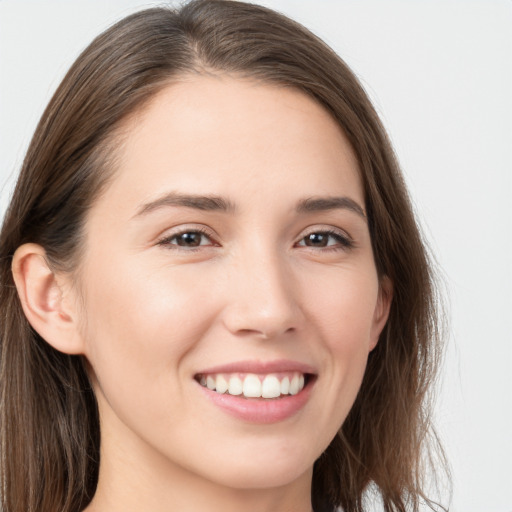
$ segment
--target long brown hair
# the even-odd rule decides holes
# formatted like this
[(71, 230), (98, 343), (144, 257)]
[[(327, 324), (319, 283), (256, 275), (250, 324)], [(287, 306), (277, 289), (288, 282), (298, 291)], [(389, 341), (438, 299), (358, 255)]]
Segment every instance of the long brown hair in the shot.
[(266, 8), (235, 1), (198, 0), (177, 9), (153, 8), (127, 17), (96, 38), (74, 63), (44, 112), (27, 153), (12, 201), (5, 217), (0, 240), (0, 312), (1, 316), (0, 405), (1, 453), (0, 476), (2, 510), (9, 512), (74, 512), (85, 508), (94, 494), (98, 476), (100, 433), (96, 402), (81, 357), (63, 354), (50, 347), (30, 326), (23, 314), (11, 272), (12, 255), (26, 241), (42, 245), (53, 267), (71, 272), (79, 261), (85, 215), (115, 170), (115, 149), (122, 121), (142, 108), (157, 92), (184, 73), (224, 72), (299, 89), (319, 103), (335, 118), (351, 142), (359, 163), (376, 266), (380, 275), (389, 277), (395, 287), (389, 320), (370, 358), (358, 398), (338, 434), (314, 465), (312, 500), (316, 510), (365, 511), (364, 496), (369, 487), (377, 490), (387, 512), (417, 510), (425, 495), (423, 477), (431, 434), (429, 393), (441, 355), (437, 298), (432, 271), (398, 165), (382, 124), (353, 73), (331, 49), (302, 26)]

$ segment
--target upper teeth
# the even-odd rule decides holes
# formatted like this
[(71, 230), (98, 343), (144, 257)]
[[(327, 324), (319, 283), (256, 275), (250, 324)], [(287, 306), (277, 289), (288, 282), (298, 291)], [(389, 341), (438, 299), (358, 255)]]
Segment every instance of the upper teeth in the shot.
[(254, 374), (244, 374), (229, 375), (221, 374), (209, 375), (200, 377), (200, 384), (219, 393), (227, 393), (231, 395), (242, 395), (248, 398), (276, 398), (282, 395), (294, 395), (303, 389), (305, 381), (304, 374), (296, 372), (279, 378), (276, 374), (271, 374), (263, 376)]

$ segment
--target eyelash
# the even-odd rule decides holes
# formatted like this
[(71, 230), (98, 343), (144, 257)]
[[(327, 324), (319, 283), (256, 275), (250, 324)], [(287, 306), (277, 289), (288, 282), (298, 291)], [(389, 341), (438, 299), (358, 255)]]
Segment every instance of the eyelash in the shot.
[(350, 249), (354, 247), (354, 242), (347, 235), (335, 230), (323, 229), (318, 229), (320, 230), (315, 230), (308, 233), (302, 237), (299, 243), (305, 241), (309, 236), (314, 235), (321, 235), (325, 236), (330, 237), (336, 240), (336, 244), (320, 247), (315, 248), (314, 246), (300, 245), (302, 247), (309, 247), (313, 249), (317, 249), (325, 251), (333, 251), (346, 250)]
[[(191, 234), (195, 234), (203, 236), (207, 238), (211, 241), (213, 240), (213, 236), (211, 232), (203, 228), (195, 228), (191, 229), (188, 229), (166, 236), (159, 240), (156, 245), (165, 246), (174, 250), (180, 250), (190, 252), (196, 251), (205, 246), (200, 243), (198, 246), (179, 246), (178, 244), (172, 243), (172, 241), (184, 235)], [(206, 245), (207, 247), (213, 245), (219, 245), (214, 242), (211, 244)]]
[[(164, 246), (175, 250), (179, 250), (189, 252), (194, 252), (206, 247), (219, 246), (213, 239), (213, 235), (209, 230), (202, 228), (194, 228), (177, 232), (158, 240), (157, 245)], [(348, 250), (354, 247), (354, 242), (346, 235), (334, 230), (324, 229), (319, 229), (306, 234), (293, 246), (308, 247), (313, 250), (332, 251), (339, 251)], [(204, 245), (200, 242), (198, 246), (181, 246), (176, 243), (171, 242), (184, 235), (192, 235), (190, 234), (203, 236), (209, 239), (213, 243)], [(301, 245), (301, 242), (304, 242), (311, 235), (321, 235), (336, 239), (336, 244), (328, 245), (321, 247), (307, 246), (305, 243)]]

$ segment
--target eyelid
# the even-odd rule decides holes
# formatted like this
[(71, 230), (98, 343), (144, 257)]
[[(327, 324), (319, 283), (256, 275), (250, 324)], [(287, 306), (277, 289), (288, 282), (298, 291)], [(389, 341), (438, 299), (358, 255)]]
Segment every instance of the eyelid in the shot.
[[(216, 235), (213, 230), (203, 225), (193, 225), (181, 225), (166, 231), (163, 235), (159, 236), (155, 245), (171, 247), (177, 250), (183, 250), (188, 252), (202, 248), (221, 245), (216, 240)], [(199, 233), (207, 237), (212, 242), (211, 245), (205, 245), (187, 248), (176, 244), (171, 244), (170, 241), (175, 238), (186, 233)]]
[[(155, 245), (161, 246), (172, 247), (172, 249), (185, 251), (189, 252), (210, 247), (219, 247), (220, 243), (218, 242), (216, 233), (210, 228), (204, 225), (191, 224), (189, 225), (180, 225), (165, 231), (165, 233), (157, 238)], [(301, 233), (294, 244), (294, 247), (298, 246), (316, 250), (344, 250), (352, 248), (355, 244), (353, 238), (343, 229), (330, 225), (315, 225), (307, 228)], [(199, 233), (208, 238), (211, 244), (187, 247), (176, 244), (170, 244), (171, 240), (186, 233)], [(309, 235), (315, 233), (324, 234), (335, 238), (339, 237), (338, 244), (319, 247), (299, 245)]]
[(334, 237), (338, 237), (342, 239), (340, 243), (343, 247), (335, 246), (317, 247), (317, 248), (310, 246), (303, 246), (315, 250), (344, 250), (352, 248), (355, 244), (354, 240), (346, 230), (330, 225), (317, 225), (315, 226), (311, 226), (302, 232), (295, 244), (295, 246), (301, 242), (309, 235), (316, 233), (329, 235)]

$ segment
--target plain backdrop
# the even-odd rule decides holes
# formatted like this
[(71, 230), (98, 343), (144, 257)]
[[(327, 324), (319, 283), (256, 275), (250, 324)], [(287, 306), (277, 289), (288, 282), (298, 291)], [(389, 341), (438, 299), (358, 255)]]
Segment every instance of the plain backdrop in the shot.
[[(451, 512), (512, 512), (512, 336), (510, 328), (512, 313), (512, 4), (511, 0), (268, 0), (260, 2), (290, 15), (324, 38), (356, 72), (375, 104), (391, 136), (405, 174), (424, 232), (436, 255), (446, 284), (450, 316), (449, 341), (436, 410), (437, 425), (452, 466), (454, 486)], [(94, 36), (119, 18), (135, 10), (163, 2), (127, 0), (0, 0), (0, 215), (4, 211), (13, 182), (38, 118), (69, 65)]]

